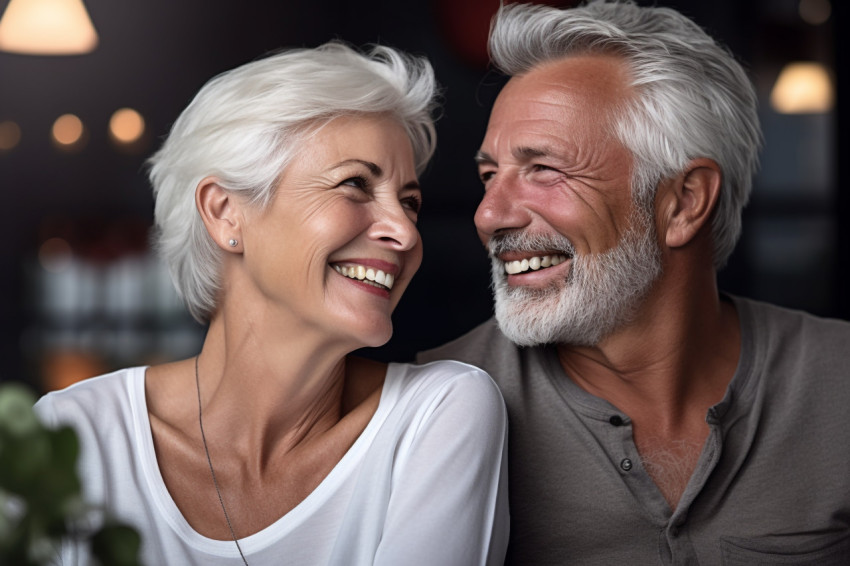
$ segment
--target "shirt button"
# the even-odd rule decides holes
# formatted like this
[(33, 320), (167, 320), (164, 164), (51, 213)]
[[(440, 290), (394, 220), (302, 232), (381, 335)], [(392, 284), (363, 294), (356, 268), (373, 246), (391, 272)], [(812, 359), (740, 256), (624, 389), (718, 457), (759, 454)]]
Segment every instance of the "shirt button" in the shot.
[(618, 415), (614, 415), (610, 417), (609, 422), (612, 425), (616, 427), (622, 426), (624, 423), (623, 418)]
[(620, 465), (621, 469), (628, 472), (632, 469), (633, 465), (632, 461), (628, 458), (624, 458), (620, 463)]

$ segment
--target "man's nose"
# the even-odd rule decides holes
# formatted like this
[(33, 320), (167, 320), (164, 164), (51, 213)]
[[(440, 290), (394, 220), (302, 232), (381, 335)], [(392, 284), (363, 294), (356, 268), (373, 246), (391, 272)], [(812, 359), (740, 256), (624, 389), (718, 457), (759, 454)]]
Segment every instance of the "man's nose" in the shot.
[(521, 182), (515, 174), (504, 173), (495, 175), (488, 183), (482, 200), (478, 207), (474, 217), (475, 224), (482, 242), (486, 244), (492, 236), (502, 232), (525, 228), (531, 222), (531, 216), (524, 200)]

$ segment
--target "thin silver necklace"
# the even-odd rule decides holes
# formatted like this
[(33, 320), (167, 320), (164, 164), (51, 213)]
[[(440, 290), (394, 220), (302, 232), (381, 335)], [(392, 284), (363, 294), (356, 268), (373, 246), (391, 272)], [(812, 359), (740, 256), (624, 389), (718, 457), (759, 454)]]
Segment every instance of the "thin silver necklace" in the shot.
[(200, 429), (203, 444), (210, 471), (216, 492), (230, 532), (245, 566), (249, 566), (242, 551), (237, 537), (236, 536), (227, 512), (218, 483), (216, 477), (210, 456), (203, 426), (201, 396), (198, 371), (199, 355), (195, 359), (195, 374), (198, 399), (199, 412), (198, 413)]

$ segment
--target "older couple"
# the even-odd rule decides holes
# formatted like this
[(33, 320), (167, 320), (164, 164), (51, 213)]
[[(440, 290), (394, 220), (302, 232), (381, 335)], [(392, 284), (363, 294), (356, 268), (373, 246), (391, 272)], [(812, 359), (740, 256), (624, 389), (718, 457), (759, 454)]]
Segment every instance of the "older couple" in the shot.
[[(81, 470), (88, 497), (141, 530), (146, 564), (613, 564), (847, 564), (850, 547), (850, 433), (840, 424), (850, 396), (844, 349), (850, 342), (850, 325), (720, 293), (715, 278), (737, 242), (761, 139), (753, 88), (738, 62), (691, 21), (671, 9), (600, 1), (567, 10), (523, 4), (502, 6), (492, 26), (489, 49), (495, 65), (511, 77), (496, 102), (476, 160), (485, 192), (474, 221), (492, 259), (496, 317), (449, 345), (419, 355), (422, 365), (370, 363), (348, 355), (358, 347), (383, 345), (392, 335), (391, 313), (422, 258), (416, 220), (422, 199), (417, 177), (433, 152), (433, 75), (427, 63), (382, 46), (365, 55), (338, 44), (277, 54), (221, 75), (202, 87), (151, 161), (159, 248), (191, 313), (210, 327), (200, 355), (169, 365), (121, 370), (46, 396), (36, 406), (45, 421), (74, 425), (82, 440)], [(86, 564), (86, 550), (70, 544), (58, 551), (61, 564)]]

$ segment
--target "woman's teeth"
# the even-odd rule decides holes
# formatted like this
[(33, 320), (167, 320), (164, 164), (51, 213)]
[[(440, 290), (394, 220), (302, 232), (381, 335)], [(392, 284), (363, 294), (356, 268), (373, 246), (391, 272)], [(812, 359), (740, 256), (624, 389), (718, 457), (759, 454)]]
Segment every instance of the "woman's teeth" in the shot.
[(537, 270), (544, 268), (556, 266), (568, 260), (567, 256), (559, 254), (552, 255), (538, 256), (521, 260), (504, 262), (505, 272), (510, 275), (522, 273), (531, 270)]
[(383, 272), (384, 271), (359, 265), (342, 266), (334, 265), (335, 270), (344, 276), (361, 281), (372, 284), (377, 287), (392, 289), (394, 282), (394, 275)]

